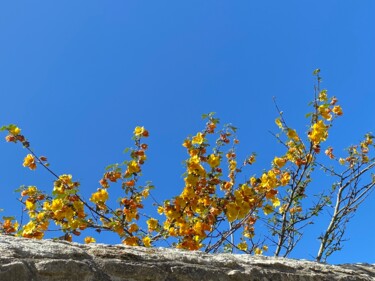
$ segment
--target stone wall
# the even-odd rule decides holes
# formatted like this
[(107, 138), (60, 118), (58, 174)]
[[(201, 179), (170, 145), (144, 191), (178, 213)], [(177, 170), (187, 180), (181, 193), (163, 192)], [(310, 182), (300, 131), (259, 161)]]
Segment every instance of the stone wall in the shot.
[(122, 245), (113, 245), (93, 244), (85, 245), (61, 241), (24, 239), (0, 235), (0, 281), (89, 281), (93, 280), (114, 281), (138, 281), (142, 280), (163, 281), (188, 281), (192, 280), (223, 281), (235, 280), (242, 281), (287, 281), (356, 280), (375, 280), (375, 265), (363, 264), (356, 264), (335, 266), (316, 263), (307, 261), (244, 255), (218, 254), (213, 255), (196, 252), (179, 251), (174, 249), (154, 248), (130, 247)]

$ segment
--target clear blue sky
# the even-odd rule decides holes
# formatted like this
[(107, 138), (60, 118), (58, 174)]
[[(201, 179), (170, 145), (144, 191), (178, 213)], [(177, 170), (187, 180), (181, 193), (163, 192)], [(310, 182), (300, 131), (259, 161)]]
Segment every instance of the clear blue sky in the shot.
[[(82, 193), (87, 196), (98, 187), (98, 182), (106, 165), (124, 160), (123, 149), (132, 144), (130, 138), (135, 125), (142, 125), (149, 129), (149, 159), (144, 172), (144, 179), (153, 181), (157, 188), (154, 195), (161, 201), (179, 193), (183, 185), (183, 161), (187, 155), (181, 144), (184, 138), (202, 128), (201, 114), (214, 111), (224, 123), (232, 123), (239, 128), (240, 156), (257, 151), (259, 167), (268, 168), (273, 157), (280, 149), (268, 131), (277, 130), (273, 120), (278, 116), (271, 97), (276, 96), (289, 124), (302, 131), (306, 131), (304, 114), (308, 112), (307, 104), (312, 99), (314, 80), (311, 72), (317, 67), (321, 68), (325, 86), (331, 95), (337, 96), (344, 110), (344, 117), (337, 122), (331, 136), (331, 144), (341, 148), (357, 142), (368, 131), (374, 132), (375, 78), (375, 2), (370, 0), (354, 1), (162, 1), (1, 1), (0, 6), (0, 91), (1, 99), (0, 124), (16, 123), (21, 127), (38, 154), (46, 155), (57, 173), (71, 173), (82, 185)], [(32, 172), (21, 166), (25, 152), (20, 146), (0, 143), (0, 207), (5, 209), (3, 215), (20, 214), (22, 209), (13, 190), (22, 184), (37, 185), (46, 191), (52, 187), (53, 178), (42, 169)], [(375, 210), (375, 194), (372, 195), (349, 224), (345, 248), (328, 260), (333, 263), (354, 262), (375, 262), (374, 216)], [(292, 256), (308, 258), (316, 254), (318, 242), (316, 236), (325, 225), (319, 223), (307, 230), (308, 234)], [(97, 240), (104, 243), (120, 243), (116, 237), (101, 236)], [(311, 187), (320, 188), (318, 180)], [(251, 172), (260, 174), (261, 168)]]

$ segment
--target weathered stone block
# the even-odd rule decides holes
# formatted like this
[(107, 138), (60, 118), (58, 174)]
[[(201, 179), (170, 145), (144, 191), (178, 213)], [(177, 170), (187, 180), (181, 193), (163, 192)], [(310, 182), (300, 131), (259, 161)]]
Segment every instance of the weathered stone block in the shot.
[(85, 245), (60, 241), (26, 239), (0, 235), (0, 281), (141, 281), (191, 281), (195, 280), (216, 281), (332, 281), (365, 281), (375, 280), (375, 265), (366, 264), (330, 265), (300, 260), (244, 255), (218, 254), (211, 255), (200, 252), (190, 252), (173, 249), (132, 247), (121, 245), (113, 245), (93, 244)]

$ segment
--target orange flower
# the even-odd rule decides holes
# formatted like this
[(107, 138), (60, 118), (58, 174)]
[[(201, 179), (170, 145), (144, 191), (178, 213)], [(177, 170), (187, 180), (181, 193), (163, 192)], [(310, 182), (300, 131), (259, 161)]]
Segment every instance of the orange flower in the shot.
[(93, 237), (87, 236), (86, 238), (85, 236), (84, 242), (87, 244), (91, 243), (95, 243), (96, 241)]
[(334, 106), (332, 110), (335, 114), (339, 116), (343, 115), (343, 112), (341, 107), (337, 105), (338, 106)]

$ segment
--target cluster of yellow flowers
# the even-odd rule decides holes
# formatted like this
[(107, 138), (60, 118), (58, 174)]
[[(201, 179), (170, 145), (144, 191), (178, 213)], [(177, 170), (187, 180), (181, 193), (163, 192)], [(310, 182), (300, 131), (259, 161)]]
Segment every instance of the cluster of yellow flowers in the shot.
[(25, 206), (31, 220), (22, 228), (22, 236), (30, 238), (36, 238), (40, 239), (44, 237), (44, 232), (48, 229), (50, 220), (54, 221), (56, 225), (60, 226), (63, 231), (67, 233), (66, 238), (71, 241), (71, 233), (78, 235), (88, 226), (84, 209), (84, 204), (76, 193), (77, 193), (78, 182), (72, 182), (72, 175), (61, 175), (54, 183), (54, 188), (52, 193), (53, 197), (48, 197), (40, 191), (34, 186), (25, 187), (21, 193), (22, 197), (25, 197)]
[[(308, 143), (303, 142), (303, 137), (294, 129), (287, 126), (282, 114), (275, 121), (283, 136), (286, 151), (283, 155), (274, 157), (271, 168), (262, 172), (260, 176), (251, 176), (243, 182), (238, 181), (237, 176), (245, 167), (255, 162), (255, 154), (250, 155), (244, 162), (238, 161), (236, 153), (236, 145), (240, 143), (235, 137), (236, 129), (229, 125), (217, 132), (218, 119), (211, 113), (206, 116), (207, 122), (204, 130), (184, 140), (183, 145), (187, 150), (188, 158), (185, 162), (184, 186), (180, 194), (158, 206), (158, 214), (166, 216), (163, 222), (151, 217), (146, 218), (147, 230), (142, 230), (140, 226), (140, 211), (143, 207), (143, 201), (149, 196), (152, 185), (139, 185), (138, 180), (142, 173), (142, 167), (147, 159), (146, 152), (148, 146), (142, 140), (150, 135), (144, 127), (136, 127), (133, 133), (136, 148), (130, 149), (130, 160), (123, 163), (109, 166), (99, 181), (100, 186), (90, 197), (91, 204), (82, 200), (78, 193), (79, 183), (73, 180), (71, 175), (61, 175), (55, 180), (52, 195), (48, 196), (34, 186), (22, 187), (21, 196), (30, 220), (21, 228), (13, 218), (7, 218), (0, 222), (0, 232), (10, 234), (18, 232), (23, 237), (42, 239), (52, 220), (65, 234), (64, 239), (71, 241), (73, 235), (80, 235), (83, 230), (90, 227), (112, 231), (118, 234), (125, 245), (150, 247), (158, 239), (171, 238), (177, 240), (176, 247), (191, 250), (197, 250), (207, 246), (204, 241), (218, 240), (225, 236), (225, 230), (219, 228), (221, 221), (228, 221), (233, 230), (241, 229), (240, 242), (231, 246), (248, 253), (261, 254), (269, 248), (262, 243), (254, 243), (255, 225), (262, 213), (266, 216), (290, 214), (291, 216), (300, 214), (303, 210), (298, 198), (288, 205), (279, 193), (280, 188), (294, 185), (297, 172), (312, 164), (320, 150), (320, 144), (327, 140), (332, 120), (344, 114), (335, 97), (329, 98), (326, 90), (322, 90), (314, 103), (314, 111), (311, 115), (311, 123), (307, 136)], [(330, 146), (324, 152), (331, 159), (335, 159), (342, 165), (347, 164), (351, 167), (359, 162), (364, 163), (369, 162), (368, 151), (374, 139), (370, 134), (359, 145), (350, 147), (348, 157), (336, 159)], [(108, 206), (110, 187), (114, 183), (119, 183), (125, 194), (119, 200), (119, 208), (113, 209)], [(21, 142), (27, 149), (29, 144), (17, 126), (11, 125), (2, 128), (8, 131), (7, 142)], [(24, 159), (23, 166), (33, 170), (39, 165), (47, 166), (45, 157), (39, 157), (31, 151)], [(210, 140), (214, 134), (219, 135), (210, 152)], [(96, 243), (95, 238), (88, 236), (83, 240), (87, 243)], [(88, 208), (95, 219), (90, 218), (84, 208)]]
[[(139, 209), (143, 208), (142, 201), (149, 196), (149, 192), (152, 186), (136, 186), (139, 176), (142, 171), (142, 166), (145, 162), (147, 158), (145, 152), (148, 148), (147, 144), (141, 142), (142, 138), (149, 137), (149, 132), (143, 127), (136, 127), (133, 133), (136, 147), (130, 151), (131, 160), (126, 162), (122, 165), (119, 164), (111, 165), (107, 171), (99, 182), (101, 186), (96, 192), (92, 194), (90, 201), (94, 203), (98, 211), (101, 215), (101, 220), (103, 227), (111, 230), (116, 233), (121, 237), (124, 244), (134, 246), (141, 245), (149, 247), (152, 243), (151, 238), (142, 232), (138, 225), (139, 215)], [(111, 183), (116, 183), (121, 181), (121, 186), (125, 193), (125, 196), (119, 199), (120, 207), (112, 212), (112, 216), (108, 216), (109, 209), (106, 202), (109, 198), (108, 190)], [(149, 226), (149, 233), (156, 229)], [(141, 240), (139, 236), (143, 236)]]

